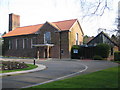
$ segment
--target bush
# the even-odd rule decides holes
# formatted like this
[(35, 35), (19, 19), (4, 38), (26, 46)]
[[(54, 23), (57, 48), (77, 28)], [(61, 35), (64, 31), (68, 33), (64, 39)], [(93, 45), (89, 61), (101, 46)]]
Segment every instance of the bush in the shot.
[(114, 60), (116, 61), (120, 61), (120, 51), (116, 51), (115, 53), (114, 51)]
[(93, 60), (102, 60), (104, 59), (100, 56), (96, 55), (93, 57)]
[(110, 46), (107, 44), (98, 44), (96, 47), (96, 55), (101, 56), (103, 58), (108, 58), (110, 49)]

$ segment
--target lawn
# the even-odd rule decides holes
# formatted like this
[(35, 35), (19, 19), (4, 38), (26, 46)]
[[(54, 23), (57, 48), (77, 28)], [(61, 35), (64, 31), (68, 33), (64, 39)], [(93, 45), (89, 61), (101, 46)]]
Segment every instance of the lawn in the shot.
[(19, 69), (12, 70), (8, 70), (0, 71), (0, 73), (5, 73), (18, 71), (30, 70), (38, 67), (37, 65), (27, 64), (29, 66), (27, 68)]
[(35, 88), (118, 88), (118, 67), (114, 67), (112, 68), (111, 68), (95, 72), (89, 74), (81, 75), (66, 79), (52, 82), (50, 83), (43, 84), (38, 86), (36, 86), (29, 88), (24, 88), (27, 89), (33, 90)]

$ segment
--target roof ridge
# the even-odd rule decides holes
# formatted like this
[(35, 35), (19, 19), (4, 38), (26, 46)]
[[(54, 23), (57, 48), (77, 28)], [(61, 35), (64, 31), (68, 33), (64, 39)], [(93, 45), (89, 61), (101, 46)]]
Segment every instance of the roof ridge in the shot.
[(30, 25), (26, 26), (18, 27), (17, 28), (29, 27), (32, 26), (43, 25), (41, 24), (37, 24), (35, 25)]
[(60, 30), (61, 30), (56, 24), (52, 22), (47, 22), (56, 28)]
[(51, 23), (63, 22), (66, 21), (76, 20), (78, 19), (69, 19), (67, 20), (57, 21)]
[[(65, 20), (52, 22), (48, 22), (50, 23), (54, 24), (54, 23), (67, 21), (76, 20), (78, 19), (68, 19), (70, 20)], [(43, 23), (41, 24), (30, 25), (26, 26), (18, 27), (17, 28), (27, 27), (39, 25), (45, 24)], [(49, 21), (45, 21), (47, 22)], [(56, 25), (56, 24), (55, 23), (55, 25)]]

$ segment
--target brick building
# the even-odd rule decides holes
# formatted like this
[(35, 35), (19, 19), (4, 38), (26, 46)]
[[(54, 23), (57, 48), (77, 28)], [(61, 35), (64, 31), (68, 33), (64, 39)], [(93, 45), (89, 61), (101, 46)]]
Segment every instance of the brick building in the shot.
[(9, 32), (3, 36), (4, 41), (3, 48), (3, 56), (9, 56), (24, 57), (28, 57), (45, 58), (70, 58), (71, 56), (71, 47), (74, 45), (79, 45), (83, 43), (83, 34), (84, 34), (80, 25), (80, 24), (77, 19), (68, 20), (55, 22), (45, 22), (44, 24), (32, 25), (31, 26), (19, 27), (20, 23), (20, 17), (17, 15), (13, 14), (9, 14)]

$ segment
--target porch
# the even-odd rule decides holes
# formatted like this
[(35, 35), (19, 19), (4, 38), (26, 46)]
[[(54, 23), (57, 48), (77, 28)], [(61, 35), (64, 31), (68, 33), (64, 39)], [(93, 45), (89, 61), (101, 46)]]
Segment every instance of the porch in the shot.
[(36, 53), (37, 59), (40, 59), (40, 57), (45, 58), (50, 58), (51, 56), (51, 48), (55, 45), (53, 44), (34, 44), (31, 46), (36, 47)]

